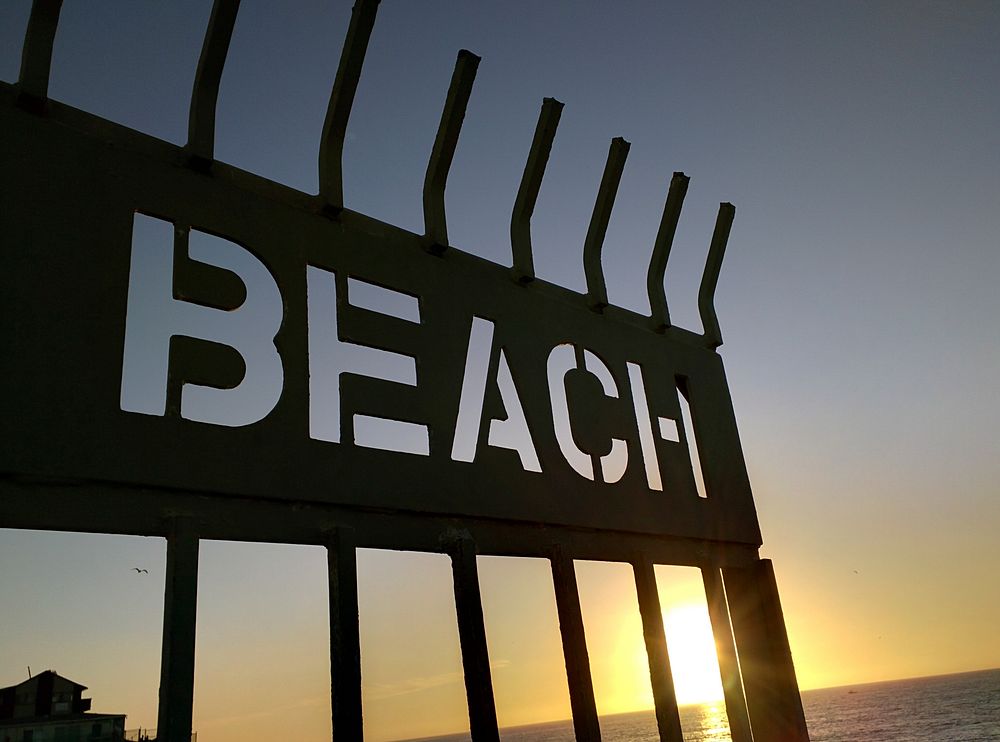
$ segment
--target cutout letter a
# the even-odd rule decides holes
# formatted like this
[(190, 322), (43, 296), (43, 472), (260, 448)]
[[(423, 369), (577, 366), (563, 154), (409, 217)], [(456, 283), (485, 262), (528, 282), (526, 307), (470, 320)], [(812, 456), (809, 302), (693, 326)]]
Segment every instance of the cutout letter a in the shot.
[[(452, 452), (453, 461), (474, 462), (479, 441), (490, 362), (493, 349), (494, 322), (474, 316), (472, 323)], [(542, 471), (524, 413), (503, 348), (500, 348), (496, 381), (507, 416), (506, 420), (491, 419), (486, 445), (516, 451), (524, 470), (536, 472)]]

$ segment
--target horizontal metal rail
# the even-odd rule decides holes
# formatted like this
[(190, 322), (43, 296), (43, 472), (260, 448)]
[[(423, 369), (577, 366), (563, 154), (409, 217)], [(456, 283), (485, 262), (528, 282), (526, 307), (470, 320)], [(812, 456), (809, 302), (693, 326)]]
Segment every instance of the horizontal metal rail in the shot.
[(590, 559), (631, 563), (638, 549), (653, 563), (695, 566), (743, 566), (758, 560), (758, 549), (752, 545), (567, 527), (546, 526), (510, 520), (466, 518), (430, 513), (383, 512), (312, 503), (294, 503), (98, 483), (47, 482), (20, 478), (0, 478), (0, 528), (11, 528), (169, 537), (175, 516), (182, 514), (201, 539), (328, 545), (330, 533), (339, 528), (350, 528), (356, 547), (449, 553), (447, 543), (459, 532), (473, 537), (479, 555), (549, 557), (556, 545), (573, 559)]

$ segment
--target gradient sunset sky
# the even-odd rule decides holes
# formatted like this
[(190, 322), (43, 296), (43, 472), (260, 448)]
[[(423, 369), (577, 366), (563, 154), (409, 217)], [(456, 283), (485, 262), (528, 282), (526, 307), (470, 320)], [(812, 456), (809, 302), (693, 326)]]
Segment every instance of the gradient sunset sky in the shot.
[[(458, 49), (483, 56), (448, 183), (449, 234), (454, 247), (508, 265), (510, 213), (543, 96), (566, 103), (532, 223), (537, 275), (583, 292), (582, 246), (611, 137), (623, 136), (633, 144), (603, 250), (611, 302), (648, 314), (644, 278), (671, 173), (684, 170), (692, 179), (668, 269), (667, 288), (674, 324), (700, 331), (696, 292), (719, 201), (731, 201), (738, 209), (717, 293), (725, 362), (765, 542), (760, 555), (773, 559), (799, 681), (802, 689), (1000, 666), (1000, 443), (1000, 94), (1000, 6), (990, 0), (847, 2), (631, 2), (382, 0), (350, 123), (344, 163), (346, 207), (420, 233), (421, 183)], [(128, 727), (155, 726), (165, 551), (162, 539), (0, 531), (0, 687), (49, 667), (89, 687), (96, 711), (128, 714)], [(314, 547), (206, 542), (202, 544), (194, 726), (202, 742), (329, 738), (326, 553)], [(352, 3), (243, 1), (219, 95), (216, 158), (309, 193), (317, 192), (317, 145)], [(366, 738), (373, 742), (457, 731), (468, 725), (448, 562), (443, 556), (362, 552), (359, 561)], [(211, 1), (66, 0), (55, 45), (50, 97), (181, 145), (185, 140), (190, 91)], [(570, 716), (549, 570), (543, 561), (482, 558), (480, 569), (500, 723), (507, 726)], [(631, 572), (623, 565), (577, 565), (600, 713), (648, 708), (651, 697)], [(696, 571), (662, 567), (657, 573), (669, 634), (694, 647), (704, 600)], [(0, 80), (16, 82), (30, 0), (0, 2)], [(692, 672), (677, 683), (682, 701), (711, 697), (713, 682)]]

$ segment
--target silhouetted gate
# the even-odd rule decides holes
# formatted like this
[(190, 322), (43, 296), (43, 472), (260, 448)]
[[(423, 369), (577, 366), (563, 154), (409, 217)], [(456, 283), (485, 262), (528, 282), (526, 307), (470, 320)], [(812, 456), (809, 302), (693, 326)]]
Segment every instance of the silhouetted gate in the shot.
[[(214, 111), (239, 0), (216, 0), (198, 68), (191, 105), (188, 145), (180, 148), (53, 101), (46, 94), (60, 1), (34, 0), (18, 85), (0, 84), (2, 168), (0, 313), (3, 338), (0, 475), (0, 526), (161, 536), (168, 542), (158, 727), (163, 741), (190, 739), (199, 539), (325, 544), (329, 558), (333, 730), (337, 740), (362, 739), (361, 677), (355, 553), (361, 547), (450, 554), (472, 735), (476, 741), (499, 739), (475, 558), (479, 555), (544, 557), (551, 563), (577, 739), (600, 739), (573, 559), (620, 561), (633, 565), (661, 740), (682, 740), (654, 574), (654, 563), (699, 566), (704, 576), (735, 742), (808, 739), (771, 565), (758, 557), (759, 529), (721, 359), (712, 297), (735, 209), (721, 204), (699, 297), (704, 334), (671, 326), (663, 285), (666, 263), (688, 182), (679, 172), (671, 182), (648, 273), (649, 317), (608, 305), (600, 252), (629, 144), (613, 139), (583, 252), (588, 290), (584, 296), (534, 278), (529, 224), (562, 106), (545, 99), (511, 220), (513, 268), (504, 268), (449, 246), (444, 205), (445, 184), (479, 59), (460, 52), (424, 184), (425, 235), (416, 235), (343, 208), (341, 158), (346, 128), (378, 0), (356, 2), (319, 146), (320, 195), (306, 195), (214, 160)], [(203, 239), (213, 239), (241, 260), (224, 264), (198, 251)], [(145, 270), (160, 292), (130, 293), (130, 281)], [(141, 309), (157, 317), (141, 334), (130, 324)], [(699, 495), (691, 456), (698, 449), (706, 496)], [(376, 307), (362, 297), (373, 290), (398, 309)], [(695, 440), (686, 435), (681, 400), (690, 406)], [(253, 332), (226, 320), (251, 315)], [(219, 323), (213, 335), (201, 329), (204, 319)]]

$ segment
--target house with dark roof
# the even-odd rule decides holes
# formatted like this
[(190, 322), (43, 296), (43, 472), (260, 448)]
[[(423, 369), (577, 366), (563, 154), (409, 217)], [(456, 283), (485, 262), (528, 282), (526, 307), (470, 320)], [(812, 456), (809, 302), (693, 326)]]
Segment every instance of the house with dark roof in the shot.
[(125, 714), (90, 713), (91, 699), (81, 698), (86, 687), (59, 675), (49, 669), (15, 685), (0, 689), (0, 742), (119, 742), (124, 739)]

